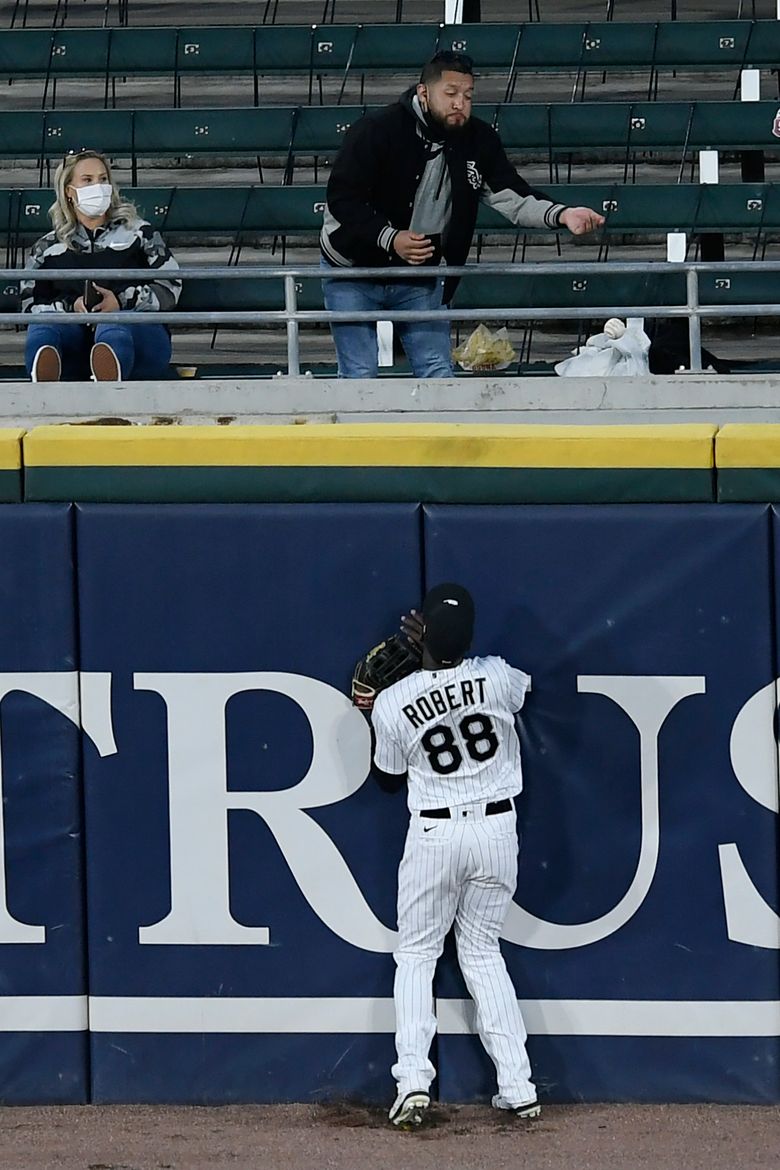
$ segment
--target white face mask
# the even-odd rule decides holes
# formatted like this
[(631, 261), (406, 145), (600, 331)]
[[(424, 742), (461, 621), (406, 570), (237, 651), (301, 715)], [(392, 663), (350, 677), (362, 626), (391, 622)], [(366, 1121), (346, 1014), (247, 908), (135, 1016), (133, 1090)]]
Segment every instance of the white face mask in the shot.
[(110, 206), (112, 195), (112, 185), (107, 183), (93, 184), (75, 189), (76, 193), (76, 202), (79, 209), (85, 216), (97, 218), (106, 212)]

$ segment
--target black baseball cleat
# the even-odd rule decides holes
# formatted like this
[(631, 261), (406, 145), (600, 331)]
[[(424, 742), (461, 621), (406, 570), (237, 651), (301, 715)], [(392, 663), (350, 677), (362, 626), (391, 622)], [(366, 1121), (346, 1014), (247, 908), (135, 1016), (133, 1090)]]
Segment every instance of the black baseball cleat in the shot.
[(516, 1104), (512, 1104), (500, 1095), (495, 1095), (492, 1100), (492, 1107), (512, 1114), (516, 1117), (526, 1120), (533, 1120), (540, 1117), (542, 1111), (540, 1103), (536, 1099)]
[(395, 1126), (403, 1128), (417, 1127), (422, 1124), (426, 1112), (430, 1105), (430, 1094), (423, 1090), (416, 1090), (403, 1094), (399, 1094), (389, 1112), (388, 1116), (391, 1123)]
[(541, 1106), (537, 1101), (533, 1101), (516, 1106), (513, 1111), (516, 1117), (529, 1120), (536, 1119), (541, 1116)]

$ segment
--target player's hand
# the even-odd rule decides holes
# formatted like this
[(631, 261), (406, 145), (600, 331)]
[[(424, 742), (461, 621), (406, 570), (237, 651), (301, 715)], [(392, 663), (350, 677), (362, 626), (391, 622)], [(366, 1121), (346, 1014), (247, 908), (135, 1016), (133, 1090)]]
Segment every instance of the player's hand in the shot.
[(103, 312), (116, 312), (120, 311), (120, 305), (116, 296), (112, 291), (96, 284), (94, 284), (95, 289), (102, 294), (102, 300), (89, 311), (94, 313)]
[(393, 242), (393, 248), (399, 256), (408, 263), (414, 265), (419, 265), (430, 259), (434, 253), (434, 247), (430, 239), (422, 234), (406, 230), (398, 232)]
[(417, 610), (413, 609), (408, 613), (401, 616), (401, 630), (411, 644), (421, 648), (423, 637), (423, 623), (422, 618)]
[(84, 301), (82, 296), (79, 296), (75, 301), (73, 305), (73, 311), (77, 313), (86, 313), (87, 311)]
[(582, 235), (594, 230), (605, 223), (605, 217), (596, 211), (586, 207), (568, 207), (561, 213), (559, 222), (569, 230), (572, 235)]

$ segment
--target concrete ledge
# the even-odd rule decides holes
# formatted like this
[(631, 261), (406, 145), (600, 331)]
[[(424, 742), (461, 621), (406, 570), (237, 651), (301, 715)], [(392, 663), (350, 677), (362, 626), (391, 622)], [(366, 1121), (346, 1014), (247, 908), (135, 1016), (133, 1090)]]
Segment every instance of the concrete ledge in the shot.
[(641, 379), (485, 378), (443, 380), (383, 379), (359, 381), (301, 378), (192, 380), (118, 384), (72, 383), (52, 384), (0, 383), (0, 426), (103, 420), (210, 424), (307, 422), (423, 422), (609, 424), (685, 422), (780, 422), (780, 376), (688, 375)]

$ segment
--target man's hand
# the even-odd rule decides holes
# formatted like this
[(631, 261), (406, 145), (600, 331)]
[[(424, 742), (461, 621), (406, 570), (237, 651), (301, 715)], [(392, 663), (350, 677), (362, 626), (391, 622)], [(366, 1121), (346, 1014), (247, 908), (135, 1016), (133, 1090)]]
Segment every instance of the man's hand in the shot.
[(605, 223), (605, 217), (594, 210), (586, 207), (567, 207), (560, 215), (559, 222), (569, 230), (572, 235), (582, 235), (594, 230)]
[(400, 257), (411, 265), (420, 265), (432, 257), (434, 253), (434, 247), (429, 238), (419, 233), (415, 233), (408, 230), (398, 231), (398, 233), (393, 241), (393, 248)]

